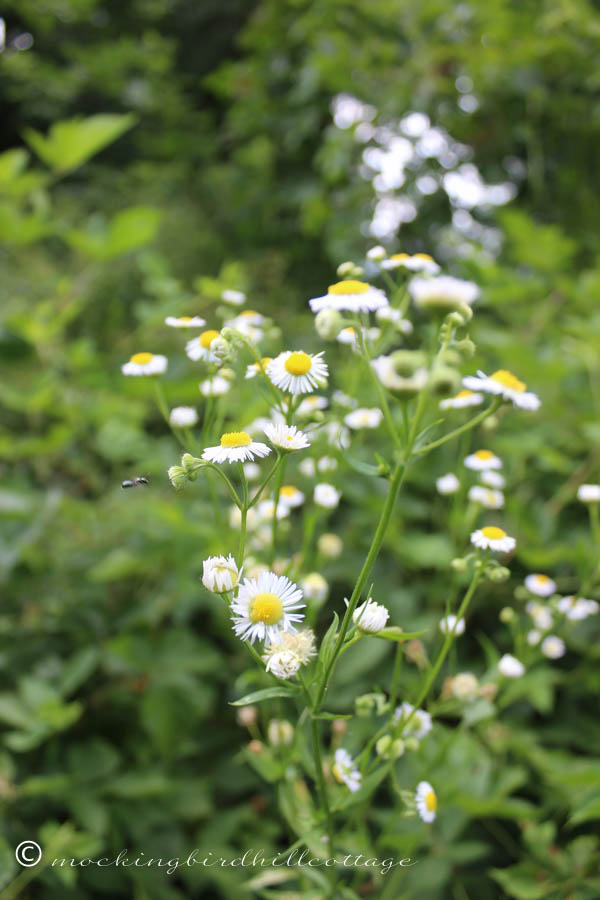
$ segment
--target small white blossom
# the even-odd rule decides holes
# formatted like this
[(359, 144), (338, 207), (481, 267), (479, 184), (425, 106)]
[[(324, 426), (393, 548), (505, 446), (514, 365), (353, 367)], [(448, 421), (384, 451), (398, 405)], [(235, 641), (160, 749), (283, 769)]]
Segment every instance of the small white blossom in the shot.
[(443, 634), (453, 633), (455, 636), (459, 636), (463, 634), (465, 630), (465, 622), (464, 618), (457, 619), (457, 617), (453, 614), (451, 614), (441, 619), (439, 626)]
[(438, 494), (442, 494), (443, 497), (447, 494), (454, 494), (460, 489), (460, 482), (454, 473), (455, 472), (448, 472), (448, 474), (436, 479), (435, 485), (437, 489)]
[(165, 372), (167, 368), (167, 358), (162, 355), (145, 352), (141, 352), (133, 355), (128, 362), (121, 367), (123, 374), (130, 376), (155, 375), (161, 374)]
[(341, 493), (333, 485), (326, 483), (320, 483), (315, 486), (313, 498), (315, 503), (320, 506), (327, 509), (333, 509), (337, 507), (341, 497)]
[[(369, 633), (377, 633), (386, 627), (389, 616), (389, 612), (386, 607), (373, 601), (370, 597), (366, 602), (358, 606), (354, 612), (352, 617), (354, 623), (361, 631)], [(346, 604), (349, 602), (345, 600)]]
[(461, 391), (454, 397), (444, 399), (439, 403), (440, 409), (459, 409), (479, 405), (483, 402), (484, 398), (483, 394), (466, 390)]
[(415, 796), (415, 801), (418, 814), (423, 821), (429, 824), (435, 820), (437, 808), (437, 796), (433, 788), (429, 782), (423, 781), (418, 784)]
[(239, 581), (239, 571), (236, 563), (231, 554), (227, 557), (223, 556), (210, 557), (203, 561), (203, 574), (202, 581), (204, 585), (209, 591), (217, 593), (224, 593), (233, 590), (237, 585)]
[(483, 470), (479, 476), (481, 482), (487, 486), (498, 489), (504, 488), (506, 482), (503, 476), (499, 472), (492, 470)]
[(468, 492), (468, 499), (472, 502), (480, 505), (487, 509), (501, 509), (504, 505), (504, 496), (501, 491), (488, 488), (479, 485), (475, 485), (470, 488)]
[(329, 586), (325, 578), (320, 573), (314, 572), (305, 576), (301, 581), (300, 585), (306, 599), (313, 601), (320, 605), (326, 601), (329, 591)]
[(464, 463), (467, 468), (478, 471), (483, 471), (491, 469), (498, 469), (502, 467), (502, 462), (492, 451), (488, 450), (482, 449), (466, 457)]
[(189, 317), (187, 316), (178, 317), (168, 316), (165, 320), (165, 324), (170, 327), (181, 328), (189, 328), (202, 327), (206, 324), (205, 320), (198, 316)]
[(221, 298), (223, 302), (236, 306), (243, 305), (246, 299), (246, 294), (238, 290), (228, 289), (222, 290)]
[(294, 425), (276, 424), (270, 424), (265, 426), (264, 433), (273, 446), (286, 451), (293, 451), (308, 448), (310, 444), (305, 433), (301, 431)]
[(471, 533), (471, 543), (482, 549), (491, 549), (500, 552), (511, 552), (516, 546), (516, 542), (514, 538), (507, 535), (505, 531), (495, 526), (487, 526)]
[(468, 376), (463, 379), (463, 385), (468, 389), (501, 396), (504, 400), (512, 402), (514, 406), (527, 410), (534, 411), (540, 407), (540, 401), (536, 394), (526, 390), (526, 384), (522, 382), (511, 373), (506, 370), (497, 370), (489, 376), (479, 370), (477, 376)]
[(558, 637), (553, 635), (550, 635), (543, 640), (541, 647), (542, 652), (548, 659), (557, 659), (562, 657), (566, 652), (566, 646), (563, 640)]
[(396, 708), (394, 715), (394, 724), (407, 723), (402, 725), (402, 737), (411, 736), (421, 739), (427, 735), (432, 729), (432, 722), (431, 715), (427, 712), (420, 709), (415, 709), (409, 702), (404, 702)]
[(358, 791), (361, 785), (362, 777), (361, 772), (356, 768), (352, 758), (345, 749), (340, 748), (335, 751), (334, 762), (332, 768), (332, 772), (337, 781), (346, 785), (352, 793)]
[(272, 450), (263, 443), (252, 441), (247, 432), (230, 432), (222, 435), (219, 446), (207, 448), (202, 452), (202, 458), (214, 463), (253, 461), (255, 457), (266, 457)]
[(274, 385), (284, 391), (293, 394), (299, 394), (310, 393), (317, 388), (325, 385), (328, 377), (328, 367), (322, 359), (323, 352), (314, 355), (308, 354), (303, 351), (285, 351), (271, 361), (266, 368), (267, 374)]
[(522, 663), (511, 654), (504, 654), (501, 658), (498, 664), (498, 669), (503, 676), (509, 678), (517, 678), (522, 677), (525, 672), (525, 668)]
[(584, 503), (595, 503), (600, 502), (600, 484), (581, 484), (577, 491), (577, 499)]
[(344, 421), (346, 425), (355, 430), (366, 429), (373, 429), (378, 427), (382, 421), (383, 415), (382, 411), (378, 408), (359, 408), (351, 412), (345, 416)]
[(382, 290), (372, 287), (369, 283), (353, 280), (347, 280), (329, 286), (328, 291), (326, 295), (309, 300), (309, 305), (313, 313), (317, 313), (323, 309), (333, 309), (339, 311), (345, 310), (356, 313), (361, 312), (371, 312), (388, 305), (388, 299)]
[(529, 574), (524, 581), (526, 588), (532, 593), (541, 597), (548, 597), (555, 593), (556, 589), (556, 583), (549, 577), (543, 574), (539, 574)]
[(198, 421), (198, 415), (196, 409), (192, 407), (183, 406), (173, 408), (170, 412), (169, 421), (172, 426), (184, 428), (194, 426)]

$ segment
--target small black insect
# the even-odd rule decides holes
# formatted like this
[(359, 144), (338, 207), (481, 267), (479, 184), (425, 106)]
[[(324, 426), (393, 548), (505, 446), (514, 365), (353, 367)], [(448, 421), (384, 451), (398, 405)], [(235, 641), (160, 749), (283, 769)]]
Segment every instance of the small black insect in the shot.
[(122, 488), (129, 488), (141, 485), (148, 485), (149, 483), (148, 478), (139, 476), (131, 480), (126, 480), (122, 482)]

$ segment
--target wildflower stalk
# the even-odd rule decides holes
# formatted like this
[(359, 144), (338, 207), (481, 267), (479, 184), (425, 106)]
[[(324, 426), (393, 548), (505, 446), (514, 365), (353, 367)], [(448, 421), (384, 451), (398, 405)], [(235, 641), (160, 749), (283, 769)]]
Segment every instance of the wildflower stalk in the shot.
[(496, 397), (492, 404), (472, 419), (440, 438), (423, 446), (416, 449), (415, 454), (422, 455), (442, 445), (462, 433), (473, 428), (498, 409), (502, 402), (502, 397)]
[(242, 462), (238, 462), (238, 468), (242, 485), (241, 525), (240, 528), (240, 539), (238, 553), (238, 565), (240, 568), (243, 564), (245, 550), (246, 534), (247, 512), (249, 507), (248, 502), (248, 486)]
[(158, 408), (166, 423), (174, 436), (184, 449), (189, 449), (189, 448), (180, 432), (171, 425), (169, 410), (162, 386), (159, 379), (155, 377), (154, 380), (154, 387), (156, 400)]
[(329, 856), (335, 856), (334, 841), (334, 833), (330, 806), (324, 777), (319, 728), (319, 721), (313, 717), (311, 719), (311, 732), (317, 787), (325, 816), (327, 832), (329, 840)]
[(387, 429), (393, 442), (398, 449), (402, 449), (402, 443), (392, 416), (382, 383), (373, 369), (370, 357), (366, 343), (363, 329), (358, 328), (358, 332), (360, 343), (361, 352), (380, 403)]

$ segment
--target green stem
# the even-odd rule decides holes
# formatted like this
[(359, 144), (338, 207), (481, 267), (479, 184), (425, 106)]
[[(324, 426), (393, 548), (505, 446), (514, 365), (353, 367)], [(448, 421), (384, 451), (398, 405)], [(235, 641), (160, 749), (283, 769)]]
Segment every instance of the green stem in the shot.
[(334, 834), (327, 790), (324, 778), (319, 729), (319, 723), (317, 719), (311, 717), (311, 731), (314, 761), (315, 765), (317, 786), (318, 791), (325, 814), (327, 831), (329, 842), (328, 855), (331, 857), (335, 856), (334, 842), (333, 839)]
[(258, 501), (264, 489), (278, 469), (283, 459), (283, 454), (278, 454), (277, 460), (266, 477), (260, 485), (253, 496), (248, 505), (248, 508), (252, 508)]
[(414, 452), (420, 455), (426, 453), (435, 448), (451, 440), (460, 434), (476, 426), (486, 418), (497, 410), (502, 402), (502, 398), (496, 398), (492, 404), (488, 408), (484, 410), (475, 417), (459, 427), (450, 432), (443, 437), (437, 440), (416, 449)]
[(345, 637), (362, 593), (382, 545), (396, 500), (399, 491), (407, 470), (405, 462), (399, 462), (396, 466), (389, 484), (388, 493), (372, 543), (352, 593), (329, 664), (326, 668), (319, 686), (314, 707), (314, 712), (318, 712), (321, 706), (331, 673), (344, 643)]
[(393, 442), (398, 449), (402, 450), (402, 443), (398, 434), (387, 400), (383, 386), (372, 366), (370, 357), (364, 335), (364, 331), (361, 327), (358, 331), (362, 355), (368, 369), (369, 375), (374, 387), (381, 406), (384, 418), (388, 431)]
[(279, 468), (277, 474), (274, 491), (274, 502), (272, 524), (272, 538), (270, 564), (273, 564), (276, 554), (277, 539), (278, 519), (277, 515), (279, 500), (285, 472), (285, 464), (287, 459), (287, 455), (282, 457), (282, 464)]
[(242, 485), (242, 495), (241, 518), (240, 539), (238, 553), (238, 567), (243, 566), (245, 548), (248, 505), (248, 486), (242, 462), (238, 462), (238, 468)]

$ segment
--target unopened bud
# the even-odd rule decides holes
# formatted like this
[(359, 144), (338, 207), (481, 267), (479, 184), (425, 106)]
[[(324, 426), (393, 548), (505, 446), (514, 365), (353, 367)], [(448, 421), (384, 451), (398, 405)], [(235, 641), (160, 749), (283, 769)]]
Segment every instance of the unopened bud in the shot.
[(355, 265), (353, 261), (347, 261), (340, 264), (337, 268), (337, 275), (342, 278), (344, 278), (354, 273)]
[(182, 490), (188, 480), (188, 476), (185, 469), (175, 464), (168, 469), (168, 477), (173, 487), (177, 490)]
[(344, 319), (338, 311), (333, 309), (323, 309), (315, 316), (315, 328), (319, 336), (323, 340), (335, 340), (344, 326)]
[(223, 337), (223, 335), (219, 335), (210, 343), (210, 351), (217, 359), (219, 364), (223, 364), (231, 360), (233, 357), (232, 347), (230, 341)]
[(500, 621), (507, 624), (514, 620), (516, 615), (514, 611), (511, 607), (503, 607), (499, 614)]
[(274, 719), (269, 722), (267, 733), (270, 744), (274, 746), (289, 745), (292, 743), (294, 736), (294, 729), (290, 722), (286, 720), (280, 720)]
[(494, 583), (500, 583), (506, 581), (510, 576), (510, 570), (503, 566), (495, 566), (487, 568), (486, 573), (488, 579)]
[(414, 664), (421, 670), (427, 666), (427, 656), (424, 645), (419, 639), (412, 639), (404, 644), (404, 653), (407, 659)]
[(432, 370), (429, 376), (429, 388), (431, 393), (438, 396), (448, 396), (457, 392), (460, 386), (461, 379), (458, 371), (447, 366), (441, 365)]
[(256, 724), (258, 715), (258, 710), (256, 706), (249, 705), (238, 709), (236, 717), (238, 724), (244, 727), (251, 727)]
[(415, 737), (407, 737), (404, 742), (405, 749), (411, 751), (415, 751), (419, 749), (420, 741)]

